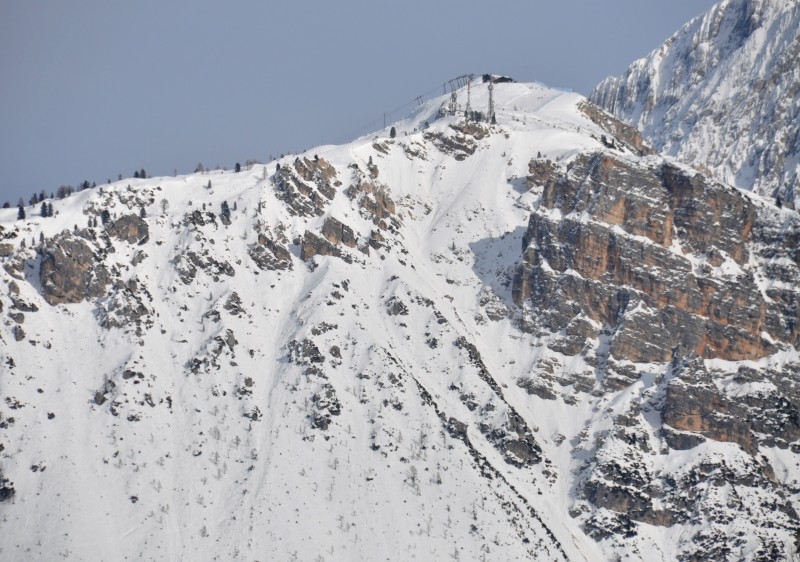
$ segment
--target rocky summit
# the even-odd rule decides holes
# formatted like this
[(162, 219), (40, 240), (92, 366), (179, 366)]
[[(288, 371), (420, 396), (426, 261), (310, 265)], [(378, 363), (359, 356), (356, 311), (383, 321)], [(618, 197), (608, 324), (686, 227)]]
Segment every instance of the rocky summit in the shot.
[[(115, 182), (53, 202), (55, 217), (16, 220), (16, 209), (0, 210), (0, 517), (0, 558), (10, 560), (213, 560), (791, 560), (800, 545), (800, 215), (773, 200), (726, 185), (652, 149), (636, 130), (577, 94), (507, 81), (494, 85), (495, 121), (464, 112), (467, 89), (425, 103), (408, 119), (342, 146), (326, 146), (243, 169)], [(488, 84), (472, 84), (471, 108), (488, 108)]]

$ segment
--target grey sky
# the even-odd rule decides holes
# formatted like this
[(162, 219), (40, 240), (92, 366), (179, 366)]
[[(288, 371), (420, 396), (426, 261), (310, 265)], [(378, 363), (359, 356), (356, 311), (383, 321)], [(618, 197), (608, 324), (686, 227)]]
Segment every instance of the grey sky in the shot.
[(648, 53), (692, 17), (702, 13), (715, 3), (711, 0), (503, 0), (484, 2), (445, 0), (233, 1), (189, 0), (0, 0), (0, 202), (28, 198), (35, 191), (54, 192), (60, 184), (76, 185), (85, 179), (100, 184), (144, 167), (151, 175), (191, 172), (197, 164), (229, 166), (247, 159), (267, 160), (268, 155), (302, 150), (318, 144), (342, 142), (387, 111), (459, 74), (493, 72), (586, 93), (606, 75), (622, 73), (631, 61)]

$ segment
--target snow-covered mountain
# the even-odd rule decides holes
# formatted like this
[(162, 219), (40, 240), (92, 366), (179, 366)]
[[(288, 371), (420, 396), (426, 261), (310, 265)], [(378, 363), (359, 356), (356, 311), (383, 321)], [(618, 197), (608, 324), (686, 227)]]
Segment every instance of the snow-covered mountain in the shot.
[[(469, 121), (444, 98), (433, 100), (396, 126), (342, 146), (327, 146), (249, 170), (123, 181), (53, 202), (56, 217), (16, 220), (16, 210), (0, 210), (0, 313), (0, 557), (4, 560), (605, 560), (785, 559), (796, 553), (800, 499), (800, 353), (800, 220), (795, 213), (707, 178), (678, 162), (652, 154), (637, 132), (576, 95), (533, 84), (499, 83), (494, 86), (497, 124)], [(488, 84), (472, 85), (471, 107), (483, 111), (488, 105)]]
[(624, 75), (606, 79), (592, 92), (590, 99), (616, 116), (636, 125), (657, 150), (677, 157), (725, 182), (800, 206), (800, 0), (724, 0), (712, 8), (708, 13), (689, 22), (661, 46), (646, 57), (633, 63)]

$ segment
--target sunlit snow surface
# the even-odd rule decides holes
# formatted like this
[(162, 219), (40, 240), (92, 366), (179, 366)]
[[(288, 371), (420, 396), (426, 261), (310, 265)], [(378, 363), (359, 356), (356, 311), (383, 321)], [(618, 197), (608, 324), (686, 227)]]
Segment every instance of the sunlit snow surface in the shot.
[[(25, 314), (23, 341), (14, 341), (11, 322), (4, 319), (0, 343), (1, 469), (17, 490), (14, 498), (0, 505), (0, 560), (604, 560), (617, 553), (641, 560), (674, 560), (685, 527), (639, 526), (639, 536), (622, 547), (594, 542), (569, 510), (576, 505), (575, 475), (601, 444), (596, 440), (633, 401), (656, 400), (647, 394), (666, 366), (657, 366), (627, 390), (599, 396), (576, 392), (574, 401), (540, 399), (515, 384), (522, 377), (536, 377), (536, 362), (556, 354), (508, 318), (490, 321), (480, 298), (490, 293), (496, 307), (512, 309), (510, 278), (522, 252), (522, 237), (539, 192), (526, 186), (529, 161), (538, 154), (564, 164), (583, 150), (602, 150), (601, 131), (575, 108), (582, 97), (533, 84), (498, 84), (494, 91), (498, 123), (463, 162), (437, 150), (423, 134), (445, 132), (463, 117), (434, 118), (447, 98), (434, 99), (397, 127), (393, 142), (387, 129), (342, 146), (319, 147), (299, 156), (324, 158), (334, 166), (341, 184), (322, 218), (292, 217), (272, 184), (278, 161), (237, 173), (223, 171), (118, 182), (53, 202), (57, 217), (44, 219), (28, 206), (29, 220), (16, 222), (16, 209), (0, 210), (0, 224), (27, 241), (26, 281), (16, 281), (21, 296), (40, 310)], [(37, 240), (87, 225), (89, 209), (107, 208), (116, 217), (140, 211), (119, 201), (133, 194), (145, 201), (150, 240), (139, 247), (115, 240), (105, 262), (124, 282), (133, 278), (150, 293), (145, 301), (154, 325), (138, 336), (132, 329), (101, 329), (97, 317), (109, 299), (50, 307), (38, 292)], [(375, 226), (346, 195), (354, 162), (364, 171), (371, 158), (395, 202), (402, 224), (383, 250), (352, 251), (353, 263), (317, 255), (314, 269), (300, 261), (297, 241), (306, 230), (318, 232), (328, 215), (351, 227), (362, 242)], [(510, 465), (479, 429), (479, 424), (503, 425), (512, 406), (528, 424), (546, 460), (523, 468)], [(260, 232), (285, 232), (294, 267), (291, 271), (260, 271), (248, 254)], [(646, 461), (676, 472), (702, 456), (727, 455), (734, 465), (743, 454), (735, 445), (709, 442), (693, 450), (654, 456)], [(201, 270), (188, 286), (179, 279), (174, 260), (190, 250), (229, 262), (236, 275), (214, 277)], [(325, 431), (309, 422), (318, 397), (331, 386), (342, 409)], [(232, 208), (232, 225), (186, 226), (185, 215), (204, 206), (217, 215), (223, 200)], [(501, 401), (456, 340), (462, 336), (475, 344), (504, 397)], [(777, 450), (768, 452), (782, 481), (797, 482), (800, 476), (794, 456)], [(311, 364), (290, 357), (289, 341), (313, 340), (325, 361)], [(466, 423), (469, 446), (444, 428), (443, 416)], [(485, 84), (471, 88), (471, 107), (484, 111), (489, 101)], [(593, 370), (578, 356), (564, 359), (564, 373)], [(387, 315), (386, 302), (395, 297), (406, 303), (408, 315)], [(235, 291), (245, 311), (236, 317), (223, 307)], [(93, 398), (109, 379), (117, 385), (101, 406)], [(214, 356), (216, 364), (193, 374), (191, 361)], [(218, 342), (233, 333), (234, 349)], [(0, 298), (6, 311), (11, 305), (4, 289)], [(0, 270), (3, 288), (13, 279)], [(142, 375), (124, 379), (126, 369)], [(291, 167), (293, 154), (279, 161)], [(659, 450), (655, 428), (649, 437)]]

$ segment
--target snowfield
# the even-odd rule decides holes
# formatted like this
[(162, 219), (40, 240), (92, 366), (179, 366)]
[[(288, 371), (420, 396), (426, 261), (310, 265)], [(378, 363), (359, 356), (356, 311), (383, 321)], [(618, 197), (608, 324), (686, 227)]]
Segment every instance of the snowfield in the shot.
[[(458, 90), (459, 114), (440, 115), (450, 98), (433, 99), (396, 126), (397, 136), (390, 139), (388, 128), (341, 146), (325, 146), (237, 173), (222, 171), (117, 182), (52, 202), (57, 216), (43, 219), (29, 206), (26, 221), (16, 221), (16, 209), (0, 210), (0, 241), (11, 245), (0, 270), (3, 323), (0, 332), (0, 476), (13, 494), (0, 503), (0, 560), (611, 560), (677, 560), (694, 535), (713, 528), (748, 534), (743, 508), (731, 507), (730, 522), (715, 528), (704, 514), (667, 526), (636, 522), (635, 531), (590, 537), (584, 522), (614, 514), (591, 505), (580, 491), (595, 466), (609, 461), (675, 476), (721, 458), (743, 474), (754, 459), (736, 444), (708, 440), (691, 450), (675, 451), (665, 445), (657, 412), (644, 406), (663, 400), (660, 380), (671, 372), (669, 364), (636, 365), (642, 376), (628, 388), (602, 392), (602, 374), (581, 355), (566, 357), (546, 345), (559, 335), (520, 330), (521, 311), (512, 298), (512, 280), (532, 210), (540, 205), (541, 187), (528, 182), (530, 160), (541, 156), (566, 168), (578, 154), (608, 150), (600, 140), (607, 133), (577, 109), (583, 97), (533, 83), (494, 85), (497, 124), (459, 135), (467, 89)], [(47, 304), (39, 273), (45, 247), (66, 237), (83, 239), (110, 276), (104, 294), (73, 303)], [(633, 459), (621, 442), (610, 438), (617, 416), (630, 413), (633, 404), (644, 405), (640, 415), (651, 453)], [(105, 208), (113, 222), (143, 210), (148, 239), (130, 243), (86, 225)], [(798, 489), (800, 460), (790, 449), (762, 448), (780, 483)], [(323, 237), (331, 217), (353, 231), (353, 247), (338, 242), (309, 259), (306, 231)], [(742, 504), (758, 503), (759, 489), (723, 485), (698, 491), (734, 505), (726, 494), (743, 494)], [(253, 256), (273, 243), (289, 251), (286, 268), (261, 267)], [(734, 398), (770, 389), (763, 382), (740, 388), (731, 374), (719, 391)], [(774, 368), (800, 360), (795, 349), (758, 362), (758, 368)], [(471, 108), (485, 112), (489, 102), (486, 83), (471, 86)], [(730, 559), (754, 558), (762, 542), (752, 537)], [(616, 157), (643, 165), (661, 160), (626, 151)], [(552, 399), (525, 390), (530, 380), (553, 389)], [(334, 190), (299, 213), (299, 205), (326, 186)], [(595, 382), (587, 389), (575, 388), (573, 375), (583, 373)], [(737, 276), (733, 263), (725, 262), (716, 275)], [(551, 380), (542, 378), (542, 362), (555, 365)], [(776, 527), (774, 535), (790, 546), (790, 532)], [(230, 206), (230, 225), (222, 223), (222, 202)], [(735, 374), (738, 362), (715, 366)], [(376, 192), (350, 189), (371, 182)]]

